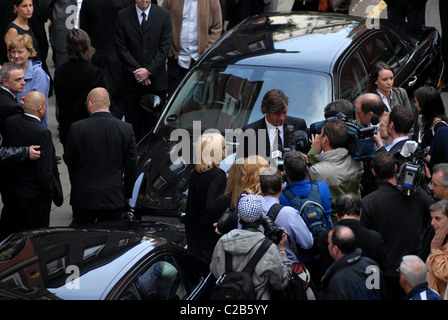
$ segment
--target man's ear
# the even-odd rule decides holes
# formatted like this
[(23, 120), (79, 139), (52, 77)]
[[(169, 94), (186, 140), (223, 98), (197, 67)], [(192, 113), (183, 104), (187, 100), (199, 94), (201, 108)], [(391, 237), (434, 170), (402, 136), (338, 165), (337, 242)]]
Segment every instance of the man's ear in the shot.
[(373, 168), (371, 169), (373, 176), (377, 177), (375, 176), (377, 176), (375, 170)]

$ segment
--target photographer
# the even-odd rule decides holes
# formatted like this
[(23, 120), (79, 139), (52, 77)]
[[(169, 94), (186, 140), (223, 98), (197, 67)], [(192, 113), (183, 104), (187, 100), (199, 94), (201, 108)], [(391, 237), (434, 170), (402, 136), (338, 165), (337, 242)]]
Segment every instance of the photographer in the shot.
[[(361, 162), (353, 159), (347, 148), (349, 138), (348, 129), (348, 125), (344, 121), (336, 119), (331, 119), (326, 121), (322, 129), (321, 134), (312, 135), (312, 147), (308, 153), (308, 161), (311, 165), (309, 171), (311, 183), (319, 181), (325, 182), (329, 187), (333, 203), (338, 196), (349, 192), (360, 195), (360, 183), (363, 172), (363, 166)], [(333, 224), (337, 224), (337, 219), (332, 217)]]
[[(224, 235), (220, 238), (214, 250), (210, 267), (211, 272), (217, 279), (225, 272), (225, 256), (226, 252), (230, 253), (233, 258), (233, 270), (242, 270), (264, 240), (265, 236), (259, 229), (261, 223), (263, 219), (263, 208), (265, 201), (262, 196), (258, 195), (248, 194), (240, 199), (238, 203), (238, 216), (243, 229), (235, 229)], [(286, 249), (287, 235), (284, 233), (281, 240), (277, 246), (272, 243), (268, 250), (261, 258), (258, 263), (252, 278), (256, 293), (256, 300), (266, 300), (270, 299), (269, 285), (276, 290), (284, 289), (288, 283), (292, 273), (292, 266), (291, 261), (287, 258)]]
[(425, 191), (419, 186), (415, 192), (409, 196), (405, 195), (397, 189), (397, 180), (396, 176), (397, 168), (392, 154), (384, 151), (380, 151), (375, 153), (372, 159), (373, 173), (379, 180), (379, 185), (378, 189), (362, 199), (362, 209), (361, 224), (366, 228), (375, 230), (380, 233), (385, 242), (385, 279), (387, 294), (389, 300), (397, 300), (403, 297), (404, 293), (399, 284), (399, 273), (396, 271), (401, 261), (401, 257), (408, 254), (417, 254), (421, 247), (422, 234), (429, 220), (429, 207), (432, 201)]

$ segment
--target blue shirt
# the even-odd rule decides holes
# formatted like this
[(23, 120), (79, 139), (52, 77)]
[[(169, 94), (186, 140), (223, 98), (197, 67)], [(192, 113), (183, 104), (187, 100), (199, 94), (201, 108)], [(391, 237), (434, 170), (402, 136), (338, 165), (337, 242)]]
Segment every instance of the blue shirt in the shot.
[(437, 292), (432, 289), (428, 287), (428, 283), (427, 282), (425, 283), (420, 285), (416, 287), (415, 287), (410, 291), (408, 293), (404, 299), (407, 300), (442, 300), (440, 296)]
[[(298, 252), (296, 244), (300, 246), (304, 249), (310, 249), (313, 245), (313, 237), (302, 218), (299, 215), (297, 210), (289, 206), (284, 206), (279, 212), (274, 222), (286, 230), (288, 237), (290, 241), (287, 241), (286, 250), (287, 257), (293, 264), (299, 262), (294, 252)], [(266, 200), (263, 210), (266, 215), (272, 205), (279, 202), (278, 198), (268, 196), (263, 198)]]
[[(322, 203), (321, 203), (325, 211), (329, 225), (329, 227), (333, 227), (332, 220), (331, 222), (330, 214), (332, 211), (331, 207), (332, 197), (328, 185), (324, 182), (317, 182), (319, 188), (319, 192), (321, 197)], [(311, 180), (303, 180), (296, 182), (287, 184), (286, 188), (289, 188), (295, 195), (299, 197), (303, 196), (308, 197), (311, 192)], [(282, 192), (280, 199), (280, 204), (289, 206), (291, 205), (289, 201)]]

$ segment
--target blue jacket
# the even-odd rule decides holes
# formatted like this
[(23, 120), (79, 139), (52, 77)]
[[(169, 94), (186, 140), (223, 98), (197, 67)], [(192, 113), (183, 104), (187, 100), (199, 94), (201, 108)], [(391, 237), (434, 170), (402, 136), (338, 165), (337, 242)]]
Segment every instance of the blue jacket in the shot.
[[(319, 188), (319, 192), (321, 197), (322, 203), (321, 203), (326, 213), (328, 223), (330, 227), (334, 227), (331, 220), (330, 215), (332, 211), (331, 207), (332, 199), (328, 185), (324, 182), (317, 182)], [(311, 180), (303, 180), (296, 182), (287, 184), (286, 188), (289, 188), (295, 195), (299, 197), (303, 196), (308, 197), (311, 191)], [(288, 206), (292, 206), (289, 201), (282, 192), (280, 199), (280, 204)]]
[(404, 300), (442, 300), (440, 296), (437, 292), (432, 289), (428, 287), (428, 283), (426, 281), (425, 283), (413, 288), (404, 298)]

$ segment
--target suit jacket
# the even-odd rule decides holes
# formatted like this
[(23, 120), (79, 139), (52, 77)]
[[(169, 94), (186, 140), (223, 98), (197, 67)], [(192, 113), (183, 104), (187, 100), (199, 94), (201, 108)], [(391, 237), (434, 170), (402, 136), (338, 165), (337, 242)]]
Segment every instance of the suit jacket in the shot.
[[(243, 132), (247, 133), (248, 130), (254, 130), (256, 139), (256, 154), (263, 156), (271, 157), (271, 149), (269, 140), (269, 136), (264, 116), (263, 118), (257, 121), (247, 125), (243, 128)], [(283, 145), (285, 145), (286, 135), (286, 129), (288, 125), (292, 125), (294, 127), (293, 132), (299, 130), (306, 131), (307, 129), (305, 120), (298, 118), (288, 116), (285, 121), (283, 126), (284, 138)], [(249, 149), (249, 143), (253, 144), (245, 139), (244, 144), (244, 154), (240, 153), (243, 149), (239, 149), (237, 156), (238, 159), (241, 156), (247, 157), (253, 154)], [(265, 145), (266, 155), (264, 154), (264, 150), (259, 150), (259, 137), (260, 131), (258, 130), (264, 130), (265, 140)], [(240, 146), (244, 142), (240, 140)]]
[(104, 76), (108, 86), (109, 91), (113, 97), (120, 96), (121, 92), (120, 82), (121, 78), (121, 63), (117, 53), (115, 38), (115, 25), (118, 11), (123, 9), (134, 3), (135, 5), (135, 0), (83, 0), (80, 14), (80, 28), (86, 31), (89, 35), (91, 39), (92, 45), (95, 49), (95, 53), (92, 59), (92, 63), (100, 68), (104, 70)]
[(0, 134), (4, 135), (4, 124), (7, 118), (8, 118), (13, 115), (22, 114), (23, 114), (23, 108), (19, 105), (17, 101), (11, 93), (1, 87), (0, 88)]
[(71, 123), (84, 119), (89, 117), (85, 103), (89, 92), (96, 87), (102, 87), (107, 89), (106, 83), (101, 69), (86, 61), (69, 61), (55, 68), (54, 85), (56, 100), (59, 110), (59, 134), (61, 143), (65, 144), (66, 137)]
[(125, 207), (125, 200), (131, 197), (137, 170), (136, 149), (136, 143), (134, 133), (131, 125), (115, 118), (108, 112), (98, 112), (93, 114), (88, 118), (73, 123), (69, 131), (65, 147), (64, 160), (68, 167), (71, 186), (71, 195), (70, 204), (74, 207), (85, 209), (116, 209)]
[(56, 160), (55, 149), (53, 144), (51, 131), (48, 129), (38, 120), (25, 114), (8, 118), (5, 124), (5, 134), (6, 146), (13, 147), (36, 145), (40, 146), (41, 155), (38, 160), (17, 162), (12, 166), (14, 179), (13, 186), (14, 194), (18, 197), (19, 201), (31, 201), (39, 197), (44, 197), (50, 200), (54, 198), (57, 192), (60, 192), (61, 188)]
[(142, 31), (137, 13), (135, 3), (118, 12), (116, 27), (116, 42), (118, 54), (122, 63), (122, 79), (123, 89), (128, 92), (138, 92), (143, 88), (135, 79), (133, 73), (136, 69), (144, 67), (150, 72), (150, 79), (152, 83), (147, 89), (154, 91), (163, 91), (168, 89), (168, 83), (166, 65), (166, 60), (168, 56), (171, 45), (172, 37), (172, 28), (170, 14), (168, 10), (155, 5), (151, 5), (150, 13), (147, 18), (147, 23)]

